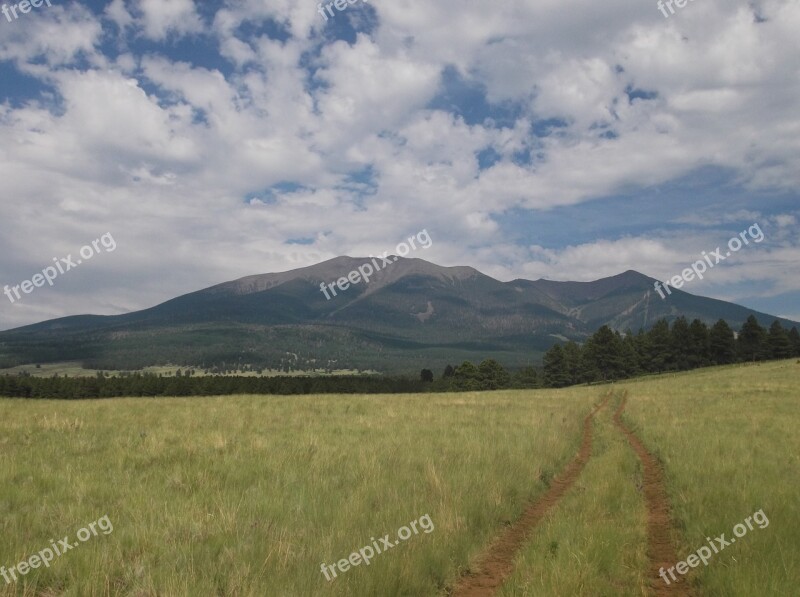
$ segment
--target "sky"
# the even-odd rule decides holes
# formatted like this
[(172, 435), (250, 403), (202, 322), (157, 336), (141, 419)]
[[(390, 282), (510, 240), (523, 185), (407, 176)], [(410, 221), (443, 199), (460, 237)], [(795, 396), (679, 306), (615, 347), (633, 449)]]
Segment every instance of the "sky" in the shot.
[[(632, 269), (665, 281), (690, 265), (755, 225), (764, 233), (682, 288), (800, 321), (800, 35), (800, 1), (694, 0), (665, 17), (654, 0), (356, 0), (341, 11), (306, 0), (124, 0), (80, 2), (53, 0), (24, 12), (10, 2), (0, 25), (0, 289), (32, 280), (27, 292), (0, 294), (0, 330), (73, 314), (118, 314), (149, 307), (173, 297), (244, 276), (299, 268), (342, 255), (380, 254), (425, 229), (434, 244), (410, 254), (445, 266), (468, 265), (498, 279), (593, 280)], [(49, 281), (33, 278), (49, 267)]]

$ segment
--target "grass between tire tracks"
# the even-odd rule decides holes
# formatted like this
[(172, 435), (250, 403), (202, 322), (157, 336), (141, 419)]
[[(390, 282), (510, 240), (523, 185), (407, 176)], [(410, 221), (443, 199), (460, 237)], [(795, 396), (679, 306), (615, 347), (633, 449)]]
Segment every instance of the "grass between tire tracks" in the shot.
[(506, 597), (520, 597), (532, 595), (617, 596), (645, 595), (647, 583), (645, 572), (647, 568), (646, 543), (646, 511), (640, 490), (642, 486), (641, 470), (637, 459), (626, 440), (612, 422), (613, 407), (609, 406), (596, 415), (592, 455), (572, 490), (565, 496), (556, 509), (543, 520), (517, 558), (515, 570), (498, 594)]
[(627, 403), (628, 393), (627, 389), (622, 395), (613, 418), (615, 424), (624, 435), (640, 461), (642, 469), (642, 491), (647, 511), (647, 552), (649, 563), (649, 582), (650, 592), (657, 597), (674, 595), (687, 596), (692, 594), (688, 587), (686, 577), (679, 577), (667, 585), (659, 576), (659, 571), (675, 564), (678, 560), (673, 542), (673, 523), (663, 468), (661, 464), (647, 449), (638, 437), (620, 420)]
[(553, 480), (546, 492), (526, 507), (521, 517), (498, 536), (480, 558), (475, 571), (471, 571), (460, 579), (452, 593), (454, 597), (481, 597), (493, 595), (513, 569), (515, 556), (538, 524), (559, 502), (577, 480), (592, 454), (593, 422), (596, 413), (606, 405), (612, 396), (610, 390), (600, 403), (584, 418), (581, 444), (578, 453), (562, 472)]

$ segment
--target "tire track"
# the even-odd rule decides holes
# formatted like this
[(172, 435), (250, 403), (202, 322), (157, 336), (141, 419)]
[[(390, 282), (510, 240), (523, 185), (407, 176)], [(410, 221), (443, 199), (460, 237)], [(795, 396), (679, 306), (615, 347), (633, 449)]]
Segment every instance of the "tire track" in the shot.
[(601, 402), (584, 418), (582, 441), (578, 454), (560, 475), (553, 479), (549, 488), (541, 497), (528, 505), (519, 519), (505, 530), (488, 548), (478, 560), (477, 571), (463, 575), (449, 594), (453, 597), (488, 597), (494, 594), (513, 569), (516, 554), (525, 542), (534, 528), (560, 500), (566, 492), (575, 482), (591, 456), (592, 442), (592, 424), (595, 414), (608, 403), (612, 394), (610, 390)]
[(661, 465), (632, 431), (620, 419), (626, 405), (628, 392), (626, 390), (614, 415), (614, 421), (623, 433), (641, 461), (643, 469), (643, 490), (648, 514), (647, 531), (648, 557), (650, 562), (649, 583), (653, 595), (660, 597), (689, 596), (693, 595), (685, 576), (677, 575), (678, 580), (668, 585), (659, 576), (660, 567), (669, 568), (679, 562), (670, 535), (672, 526), (669, 501)]

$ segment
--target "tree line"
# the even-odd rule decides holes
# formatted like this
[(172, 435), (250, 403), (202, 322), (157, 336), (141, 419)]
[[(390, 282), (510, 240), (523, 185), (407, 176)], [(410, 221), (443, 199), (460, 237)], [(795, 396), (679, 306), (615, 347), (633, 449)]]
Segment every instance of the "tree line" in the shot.
[(629, 331), (623, 335), (604, 325), (582, 345), (572, 342), (553, 346), (545, 355), (543, 361), (543, 386), (548, 387), (562, 387), (576, 384), (623, 379), (645, 374), (688, 370), (706, 366), (800, 357), (800, 334), (795, 326), (788, 333), (776, 319), (767, 331), (760, 325), (755, 317), (750, 315), (737, 335), (725, 320), (720, 319), (710, 328), (698, 318), (689, 323), (685, 317), (676, 318), (671, 327), (665, 319), (660, 320), (647, 332), (641, 330), (635, 335)]
[(99, 373), (94, 377), (77, 377), (55, 376), (47, 378), (27, 375), (0, 375), (0, 396), (27, 398), (71, 399), (94, 398), (186, 396), (207, 396), (245, 394), (276, 394), (281, 395), (335, 393), (350, 394), (409, 393), (425, 391), (425, 384), (418, 380), (406, 377), (350, 376), (291, 377), (201, 376), (196, 377), (184, 376), (166, 377), (150, 373), (134, 373), (129, 375), (112, 377)]
[(571, 341), (553, 346), (544, 354), (542, 368), (528, 367), (511, 374), (495, 361), (488, 359), (477, 366), (467, 361), (456, 367), (448, 366), (439, 380), (433, 381), (430, 370), (422, 370), (421, 379), (430, 382), (431, 389), (442, 391), (472, 391), (508, 388), (558, 388), (578, 384), (619, 380), (646, 374), (688, 370), (707, 366), (800, 357), (800, 334), (795, 326), (787, 332), (777, 319), (766, 331), (751, 314), (737, 334), (723, 318), (710, 327), (698, 319), (689, 323), (685, 317), (678, 317), (670, 327), (666, 319), (661, 319), (648, 331), (618, 333), (605, 324), (582, 344)]

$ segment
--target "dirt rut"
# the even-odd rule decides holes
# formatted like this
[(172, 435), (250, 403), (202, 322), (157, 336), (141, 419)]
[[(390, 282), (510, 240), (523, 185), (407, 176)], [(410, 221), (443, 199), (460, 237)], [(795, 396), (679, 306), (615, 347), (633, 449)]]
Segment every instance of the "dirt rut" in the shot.
[(579, 452), (562, 473), (552, 480), (550, 487), (539, 499), (527, 506), (521, 517), (501, 534), (478, 560), (477, 571), (461, 577), (450, 594), (454, 597), (485, 597), (493, 595), (513, 569), (515, 555), (525, 542), (534, 528), (559, 501), (570, 487), (574, 484), (591, 455), (592, 441), (592, 421), (598, 410), (607, 404), (612, 395), (610, 391), (584, 420), (582, 442)]
[(693, 596), (685, 577), (676, 573), (677, 582), (667, 575), (670, 582), (668, 586), (659, 575), (660, 568), (668, 569), (676, 564), (678, 560), (670, 535), (671, 524), (670, 507), (662, 467), (655, 457), (649, 452), (638, 438), (620, 419), (626, 404), (627, 390), (624, 394), (614, 415), (614, 421), (627, 438), (642, 463), (643, 471), (643, 489), (648, 516), (647, 529), (648, 556), (650, 564), (649, 582), (652, 593), (655, 597), (668, 596)]

